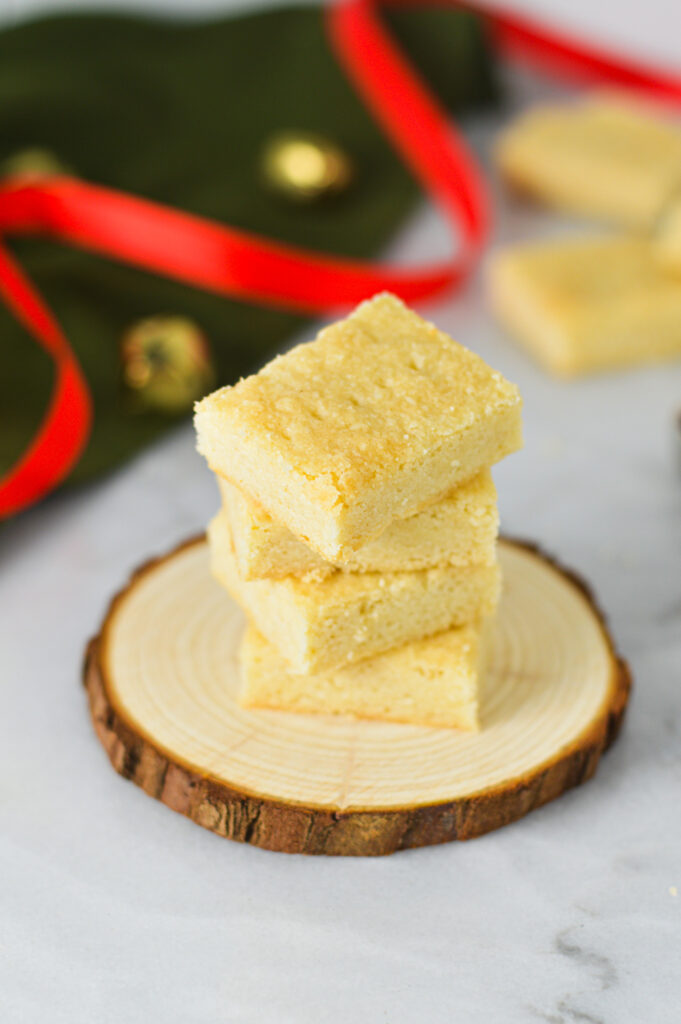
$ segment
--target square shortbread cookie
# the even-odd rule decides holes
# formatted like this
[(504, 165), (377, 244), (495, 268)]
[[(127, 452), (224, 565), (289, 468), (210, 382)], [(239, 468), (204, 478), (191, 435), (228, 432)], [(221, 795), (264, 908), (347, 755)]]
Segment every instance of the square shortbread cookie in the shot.
[(655, 116), (641, 104), (615, 96), (597, 94), (578, 102), (535, 107), (516, 119), (500, 137), (496, 155), (501, 172), (512, 185), (543, 201), (569, 211), (637, 229), (651, 229), (666, 204), (681, 185), (681, 130), (674, 123)]
[(655, 257), (661, 269), (681, 280), (681, 196), (671, 201), (658, 221), (653, 238), (653, 248)]
[(245, 580), (264, 578), (281, 578), (289, 575), (320, 579), (340, 568), (354, 572), (389, 572), (424, 569), (440, 565), (492, 565), (496, 558), (496, 539), (498, 531), (498, 513), (495, 487), (489, 470), (485, 470), (441, 501), (410, 517), (393, 522), (378, 538), (359, 549), (345, 561), (334, 564), (324, 560), (310, 547), (298, 539), (283, 525), (275, 521), (259, 506), (252, 502), (224, 478), (218, 479), (224, 509), (228, 517), (240, 575)]
[(477, 567), (443, 567), (419, 571), (386, 574), (337, 572), (321, 581), (308, 581), (292, 577), (276, 580), (243, 581), (239, 575), (226, 516), (221, 512), (208, 526), (212, 573), (243, 608), (261, 633), (275, 645), (295, 673), (320, 672), (366, 658), (389, 649), (481, 618), (493, 612), (499, 598), (500, 574), (498, 565)]
[(322, 330), (315, 341), (297, 347), (272, 361), (259, 373), (208, 396), (197, 405), (195, 418), (199, 448), (213, 470), (229, 480), (328, 561), (343, 560), (385, 530), (394, 521), (421, 511), (476, 474), (521, 446), (521, 403), (517, 388), (491, 369), (481, 359), (416, 315), (392, 295), (382, 294), (360, 305), (349, 317)]
[(278, 651), (252, 625), (247, 628), (240, 649), (242, 684), (240, 699), (243, 706), (303, 713), (340, 714), (360, 718), (472, 730), (479, 729), (479, 695), (483, 665), (483, 629), (477, 622), (408, 644), (350, 666), (313, 675), (294, 674)]
[(491, 304), (501, 323), (549, 369), (563, 376), (651, 361), (657, 361), (681, 355), (681, 280), (661, 271), (649, 239), (618, 236), (526, 244), (499, 251), (490, 261), (488, 281)]

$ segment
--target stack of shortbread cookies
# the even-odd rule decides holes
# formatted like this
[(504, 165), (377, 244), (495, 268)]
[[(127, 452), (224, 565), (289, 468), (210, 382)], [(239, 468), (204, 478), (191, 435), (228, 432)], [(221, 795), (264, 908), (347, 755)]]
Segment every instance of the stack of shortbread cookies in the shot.
[(241, 645), (242, 697), (244, 705), (473, 729), (478, 727), (478, 700), (486, 621), (494, 614), (501, 586), (495, 546), (499, 520), (489, 467), (521, 446), (521, 401), (516, 387), (388, 293), (361, 304), (348, 318), (323, 329), (316, 339), (276, 358), (255, 375), (209, 395), (196, 406), (197, 445), (218, 478), (223, 506), (208, 530), (213, 573), (245, 610), (249, 623)]

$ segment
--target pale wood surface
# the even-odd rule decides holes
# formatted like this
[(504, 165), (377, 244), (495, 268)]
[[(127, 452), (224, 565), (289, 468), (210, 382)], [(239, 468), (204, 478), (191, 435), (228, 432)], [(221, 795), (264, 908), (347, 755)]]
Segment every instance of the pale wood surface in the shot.
[(404, 846), (469, 837), (506, 823), (590, 776), (619, 722), (628, 694), (628, 677), (586, 592), (574, 580), (531, 549), (504, 541), (499, 548), (506, 585), (493, 635), (479, 734), (240, 708), (236, 651), (244, 622), (239, 609), (209, 575), (206, 544), (197, 540), (143, 569), (114, 602), (99, 639), (91, 647), (86, 676), (96, 728), (116, 768), (173, 807), (215, 831), (271, 848), (305, 852), (382, 853)]

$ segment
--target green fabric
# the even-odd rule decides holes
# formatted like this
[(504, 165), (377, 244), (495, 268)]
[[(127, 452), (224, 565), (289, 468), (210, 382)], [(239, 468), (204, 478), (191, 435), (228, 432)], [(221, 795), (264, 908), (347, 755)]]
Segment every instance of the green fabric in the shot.
[[(26, 148), (48, 149), (84, 180), (105, 184), (298, 245), (354, 257), (369, 257), (379, 252), (419, 196), (418, 187), (391, 150), (340, 70), (328, 46), (320, 9), (294, 7), (214, 22), (182, 23), (113, 16), (73, 16), (43, 19), (0, 32), (0, 160)], [(177, 313), (194, 319), (209, 337), (220, 383), (230, 383), (259, 364), (306, 323), (302, 317), (224, 299), (42, 239), (13, 239), (10, 245), (56, 315), (82, 364), (94, 397), (95, 421), (90, 444), (70, 480), (82, 481), (121, 462), (170, 426), (174, 419), (157, 413), (134, 411), (121, 389), (117, 346), (123, 330), (141, 317)], [(480, 21), (463, 12), (433, 10), (392, 12), (390, 27), (450, 110), (460, 113), (490, 102), (495, 96), (493, 69)], [(349, 151), (359, 169), (355, 186), (334, 200), (306, 207), (295, 205), (266, 191), (256, 173), (262, 146), (271, 134), (288, 128), (324, 133)], [(0, 348), (4, 365), (0, 378), (0, 473), (10, 466), (29, 441), (50, 398), (51, 362), (4, 308), (0, 306)]]

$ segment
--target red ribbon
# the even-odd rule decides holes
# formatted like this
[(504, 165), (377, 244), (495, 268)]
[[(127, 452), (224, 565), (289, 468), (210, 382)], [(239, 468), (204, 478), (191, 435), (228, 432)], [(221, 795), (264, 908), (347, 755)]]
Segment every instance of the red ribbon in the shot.
[[(450, 224), (460, 247), (449, 261), (413, 269), (392, 267), (312, 253), (131, 196), (65, 177), (28, 183), (15, 179), (0, 186), (0, 234), (39, 233), (218, 294), (313, 313), (347, 307), (385, 288), (412, 302), (462, 282), (476, 262), (489, 230), (489, 205), (483, 179), (465, 143), (388, 35), (376, 14), (381, 0), (342, 0), (327, 10), (329, 40), (348, 76), (391, 142)], [(92, 413), (88, 387), (68, 341), (15, 261), (0, 246), (0, 295), (55, 361), (56, 371), (51, 403), (32, 445), (0, 481), (0, 517), (8, 516), (40, 499), (69, 474), (88, 440)], [(494, 42), (502, 53), (539, 69), (584, 83), (604, 82), (638, 89), (659, 100), (681, 102), (681, 80), (620, 59), (522, 19), (501, 12), (485, 11)]]
[(91, 400), (87, 384), (70, 345), (40, 298), (4, 247), (0, 245), (0, 293), (8, 306), (53, 358), (55, 365), (55, 377), (51, 400), (40, 427), (28, 449), (0, 482), (0, 516), (8, 516), (38, 500), (58, 484), (69, 472), (78, 459), (88, 437), (92, 415)]

